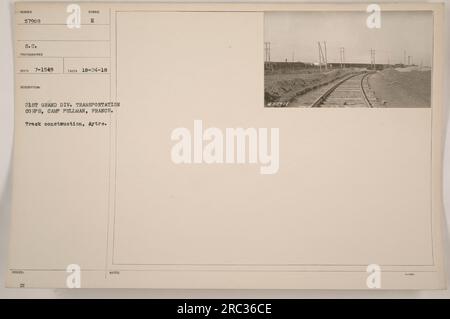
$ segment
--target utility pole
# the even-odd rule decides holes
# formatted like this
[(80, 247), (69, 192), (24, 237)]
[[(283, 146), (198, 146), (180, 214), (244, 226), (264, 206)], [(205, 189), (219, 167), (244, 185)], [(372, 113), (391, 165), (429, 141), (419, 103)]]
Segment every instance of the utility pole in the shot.
[(325, 65), (325, 69), (328, 70), (327, 55), (326, 47), (326, 43), (325, 41), (323, 42), (324, 48), (322, 51), (322, 46), (319, 40), (318, 44), (319, 58), (319, 68), (320, 72), (322, 69), (322, 63), (326, 64)]
[(370, 49), (371, 63), (370, 61), (371, 65), (371, 68), (374, 69), (375, 69), (376, 64), (375, 59), (375, 51), (374, 49)]
[(319, 71), (321, 72), (322, 56), (322, 51), (320, 42), (318, 42), (318, 46), (319, 58)]
[(265, 62), (271, 62), (270, 51), (270, 47), (271, 43), (269, 42), (264, 42), (265, 54)]
[(340, 67), (343, 68), (345, 67), (345, 49), (344, 47), (340, 47)]
[(375, 49), (373, 49), (373, 65), (375, 70), (376, 68), (376, 61), (375, 54), (375, 52), (376, 54)]

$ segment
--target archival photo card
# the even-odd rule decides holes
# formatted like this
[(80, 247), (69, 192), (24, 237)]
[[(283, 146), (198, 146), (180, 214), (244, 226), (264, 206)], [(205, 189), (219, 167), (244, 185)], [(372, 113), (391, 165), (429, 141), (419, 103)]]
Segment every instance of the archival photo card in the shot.
[(431, 11), (377, 11), (375, 6), (370, 12), (363, 11), (315, 12), (266, 12), (264, 16), (264, 98), (266, 107), (339, 107), (398, 108), (428, 108), (431, 104), (431, 89), (433, 45), (433, 16)]
[[(442, 187), (443, 150), (444, 6), (438, 3), (369, 5), (365, 4), (148, 3), (92, 2), (69, 3), (19, 2), (14, 7), (14, 142), (11, 178), (11, 225), (6, 286), (14, 288), (53, 288), (254, 289), (358, 289), (445, 289), (447, 280), (444, 265)], [(327, 110), (297, 109), (320, 106)]]

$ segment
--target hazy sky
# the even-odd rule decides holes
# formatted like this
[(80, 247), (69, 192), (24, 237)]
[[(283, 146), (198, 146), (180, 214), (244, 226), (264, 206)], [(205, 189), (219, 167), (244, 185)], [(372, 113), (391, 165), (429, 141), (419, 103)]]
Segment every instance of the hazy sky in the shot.
[(431, 66), (432, 56), (433, 30), (433, 18), (431, 12), (385, 12), (381, 11), (381, 29), (370, 29), (365, 25), (369, 13), (363, 12), (279, 12), (265, 13), (265, 41), (271, 42), (271, 61), (292, 61), (293, 52), (295, 61), (310, 62), (318, 62), (318, 41), (327, 41), (328, 62), (340, 62), (339, 48), (344, 46), (346, 62), (370, 63), (370, 48), (376, 49), (376, 63), (402, 63), (404, 49), (407, 55), (411, 55), (415, 64), (423, 62), (423, 66)]

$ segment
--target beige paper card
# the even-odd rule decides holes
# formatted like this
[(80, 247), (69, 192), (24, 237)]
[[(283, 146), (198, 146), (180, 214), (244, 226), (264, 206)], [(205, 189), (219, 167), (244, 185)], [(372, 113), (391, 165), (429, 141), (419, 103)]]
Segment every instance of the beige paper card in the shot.
[(442, 5), (436, 4), (331, 5), (207, 4), (34, 3), (18, 2), (15, 9), (15, 131), (12, 226), (7, 286), (12, 287), (71, 287), (335, 289), (445, 289), (441, 224), (441, 194), (443, 22)]

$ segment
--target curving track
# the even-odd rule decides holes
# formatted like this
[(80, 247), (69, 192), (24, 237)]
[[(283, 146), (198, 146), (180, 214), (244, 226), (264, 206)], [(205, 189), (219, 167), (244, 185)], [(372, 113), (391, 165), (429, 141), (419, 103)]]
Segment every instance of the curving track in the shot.
[(335, 84), (318, 98), (316, 100), (310, 107), (372, 107), (377, 106), (377, 101), (370, 88), (368, 82), (368, 78), (371, 73), (366, 72), (349, 76)]

